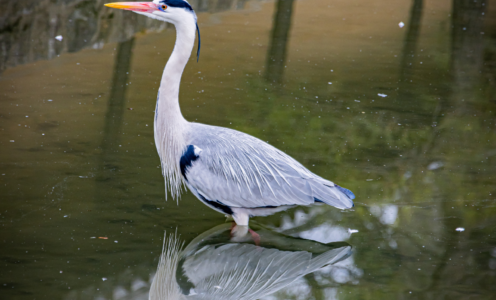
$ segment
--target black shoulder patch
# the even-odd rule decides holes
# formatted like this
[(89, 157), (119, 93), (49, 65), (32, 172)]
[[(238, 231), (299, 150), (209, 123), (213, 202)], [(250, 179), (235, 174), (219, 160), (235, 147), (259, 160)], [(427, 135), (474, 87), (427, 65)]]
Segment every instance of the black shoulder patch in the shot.
[(233, 213), (232, 209), (228, 206), (225, 205), (218, 201), (210, 201), (206, 199), (204, 201), (209, 205), (224, 212), (224, 213), (228, 215), (232, 215)]
[(187, 180), (186, 173), (188, 168), (191, 167), (193, 161), (198, 160), (199, 156), (195, 154), (194, 147), (193, 145), (188, 145), (185, 152), (184, 153), (181, 157), (180, 160), (180, 166), (181, 172), (184, 178)]
[(197, 193), (201, 200), (206, 204), (210, 206), (214, 209), (216, 209), (220, 210), (224, 213), (228, 215), (232, 215), (233, 213), (232, 209), (228, 206), (219, 201), (212, 201), (207, 199), (202, 195), (199, 193)]
[(168, 6), (172, 7), (185, 8), (185, 9), (193, 11), (192, 7), (191, 6), (187, 1), (181, 0), (164, 0), (160, 2), (162, 2)]

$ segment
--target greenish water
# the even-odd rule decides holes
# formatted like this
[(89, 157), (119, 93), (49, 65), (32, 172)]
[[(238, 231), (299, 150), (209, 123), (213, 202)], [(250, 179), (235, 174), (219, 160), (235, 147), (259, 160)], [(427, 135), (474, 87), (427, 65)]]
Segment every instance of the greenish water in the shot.
[[(351, 244), (351, 257), (306, 275), (260, 299), (496, 299), (496, 21), (496, 1), (439, 1), (430, 4), (424, 1), (306, 1), (191, 1), (197, 9), (202, 36), (202, 51), (199, 63), (191, 59), (181, 82), (181, 107), (187, 120), (229, 127), (257, 136), (294, 157), (314, 172), (355, 192), (355, 209), (342, 211), (327, 206), (299, 207), (264, 218), (253, 218), (272, 242), (267, 248), (288, 251), (310, 251), (309, 242)], [(127, 15), (114, 15), (100, 8), (102, 3), (66, 1), (64, 8), (43, 6), (43, 2), (19, 24), (15, 18), (29, 3), (6, 1), (0, 34), (3, 49), (0, 79), (0, 236), (0, 294), (2, 299), (146, 299), (162, 248), (164, 233), (176, 232), (186, 246), (211, 229), (226, 222), (224, 216), (206, 207), (187, 191), (178, 203), (165, 199), (164, 184), (153, 139), (153, 113), (160, 75), (174, 44), (174, 30)], [(44, 10), (57, 12), (59, 26), (52, 26)], [(300, 243), (288, 238), (297, 236), (308, 241)], [(289, 239), (272, 240), (279, 232)], [(52, 38), (60, 33), (64, 39), (60, 42)]]

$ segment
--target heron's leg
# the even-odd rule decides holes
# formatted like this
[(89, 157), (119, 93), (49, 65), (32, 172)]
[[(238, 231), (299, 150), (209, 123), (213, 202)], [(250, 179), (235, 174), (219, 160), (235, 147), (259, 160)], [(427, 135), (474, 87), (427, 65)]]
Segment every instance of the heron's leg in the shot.
[(250, 215), (249, 214), (245, 209), (241, 208), (232, 208), (233, 213), (232, 216), (237, 225), (244, 226), (248, 226), (249, 224), (249, 219)]
[(234, 230), (236, 226), (236, 223), (233, 221), (232, 221), (230, 229), (230, 236), (233, 237), (234, 235), (234, 231), (236, 230)]
[(249, 229), (249, 231), (254, 241), (256, 246), (260, 246), (260, 235), (253, 230), (251, 229)]

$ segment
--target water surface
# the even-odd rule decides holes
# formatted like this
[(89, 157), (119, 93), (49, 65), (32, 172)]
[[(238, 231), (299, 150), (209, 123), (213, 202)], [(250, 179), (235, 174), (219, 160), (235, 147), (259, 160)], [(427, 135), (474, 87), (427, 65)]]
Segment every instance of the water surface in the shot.
[[(233, 128), (256, 136), (285, 151), (314, 172), (352, 190), (357, 195), (353, 210), (342, 211), (326, 206), (300, 207), (254, 221), (275, 232), (322, 243), (345, 242), (353, 247), (351, 257), (303, 277), (263, 299), (492, 299), (496, 297), (496, 163), (496, 1), (344, 1), (304, 0), (298, 1), (191, 1), (197, 9), (202, 38), (202, 50), (199, 63), (192, 57), (183, 76), (180, 96), (182, 112), (188, 120)], [(50, 6), (28, 1), (6, 1), (0, 33), (2, 57), (0, 80), (0, 165), (1, 187), (0, 292), (5, 299), (146, 299), (162, 247), (164, 231), (175, 232), (187, 244), (206, 231), (227, 221), (223, 215), (207, 208), (188, 191), (178, 203), (167, 197), (153, 138), (153, 117), (159, 78), (175, 42), (174, 29), (127, 12), (114, 12), (101, 8), (103, 1), (68, 1)]]

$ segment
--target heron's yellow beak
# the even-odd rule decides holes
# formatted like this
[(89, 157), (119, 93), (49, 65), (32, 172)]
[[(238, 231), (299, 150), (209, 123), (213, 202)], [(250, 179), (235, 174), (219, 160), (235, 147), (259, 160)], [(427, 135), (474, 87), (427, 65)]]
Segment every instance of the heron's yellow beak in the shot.
[(140, 12), (152, 12), (158, 9), (156, 4), (152, 2), (114, 2), (116, 3), (111, 3), (105, 4), (105, 6), (120, 9), (135, 11)]

